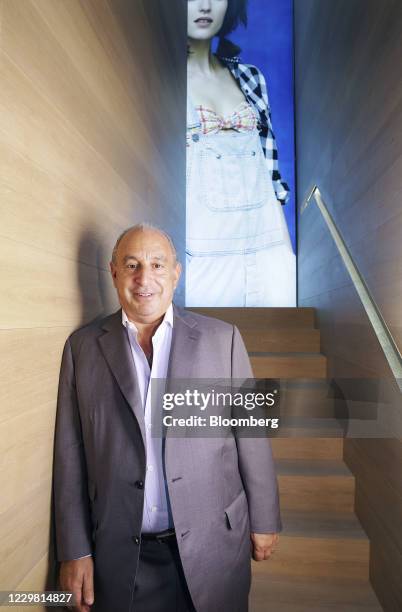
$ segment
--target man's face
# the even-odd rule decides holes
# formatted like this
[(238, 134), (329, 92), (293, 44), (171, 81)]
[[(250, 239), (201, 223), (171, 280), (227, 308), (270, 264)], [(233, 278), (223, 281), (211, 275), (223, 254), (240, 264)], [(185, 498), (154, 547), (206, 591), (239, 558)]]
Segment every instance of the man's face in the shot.
[(218, 33), (222, 26), (228, 6), (228, 0), (188, 0), (188, 36), (193, 39), (198, 40), (206, 40), (210, 39)]
[(111, 263), (111, 271), (114, 285), (117, 291), (121, 306), (131, 321), (145, 324), (156, 322), (163, 317), (172, 300), (181, 272), (181, 266), (176, 261), (168, 240), (160, 232), (150, 229), (130, 231), (120, 242), (116, 254), (116, 261)]

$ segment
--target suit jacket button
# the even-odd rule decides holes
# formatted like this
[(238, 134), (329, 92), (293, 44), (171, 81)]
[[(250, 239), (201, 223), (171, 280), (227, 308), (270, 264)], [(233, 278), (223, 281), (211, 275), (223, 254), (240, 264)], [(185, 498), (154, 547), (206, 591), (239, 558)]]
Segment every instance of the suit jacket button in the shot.
[(132, 539), (135, 544), (139, 545), (140, 541), (140, 538), (137, 536), (133, 536)]
[(135, 486), (139, 489), (143, 489), (144, 487), (144, 482), (142, 480), (138, 480), (135, 482)]

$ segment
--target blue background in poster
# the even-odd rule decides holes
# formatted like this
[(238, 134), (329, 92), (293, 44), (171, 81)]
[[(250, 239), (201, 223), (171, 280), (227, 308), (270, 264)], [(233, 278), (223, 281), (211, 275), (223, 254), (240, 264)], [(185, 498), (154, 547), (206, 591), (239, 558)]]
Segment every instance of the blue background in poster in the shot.
[(241, 26), (227, 37), (242, 48), (241, 57), (243, 62), (256, 65), (263, 73), (267, 82), (268, 94), (271, 108), (273, 128), (277, 143), (279, 156), (279, 169), (283, 178), (288, 184), (291, 190), (290, 197), (284, 209), (294, 250), (296, 238), (295, 225), (295, 194), (294, 117), (293, 48), (293, 0), (249, 0), (248, 7), (248, 24), (247, 29)]

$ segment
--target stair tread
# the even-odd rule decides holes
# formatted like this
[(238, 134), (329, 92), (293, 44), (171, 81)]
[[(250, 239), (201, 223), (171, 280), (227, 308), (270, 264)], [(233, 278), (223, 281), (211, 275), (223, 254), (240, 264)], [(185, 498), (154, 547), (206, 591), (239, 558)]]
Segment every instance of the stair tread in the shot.
[(302, 427), (291, 427), (281, 426), (275, 438), (275, 439), (296, 438), (300, 438), (304, 439), (309, 438), (316, 438), (320, 439), (331, 438), (335, 438), (343, 439), (345, 436), (343, 430), (338, 427), (332, 427), (330, 424), (328, 427), (322, 426), (318, 427), (312, 426), (308, 423), (306, 417), (306, 425)]
[(261, 329), (262, 328), (248, 326), (244, 328), (246, 333), (254, 335), (258, 333), (260, 335), (270, 337), (275, 336), (281, 336), (285, 334), (301, 336), (307, 335), (308, 336), (314, 336), (320, 333), (320, 329), (313, 327), (290, 327), (279, 325), (274, 326), (276, 327), (269, 327)]
[(283, 530), (281, 536), (301, 537), (308, 538), (345, 539), (362, 539), (367, 540), (367, 536), (355, 514), (351, 512), (305, 511), (286, 509), (281, 512), (283, 526)]
[[(382, 612), (382, 608), (368, 580), (331, 579), (322, 577), (316, 579), (304, 576), (293, 576), (289, 577), (269, 575), (264, 574), (264, 564), (252, 562), (253, 582), (250, 597), (250, 612), (339, 612), (357, 612), (361, 611), (368, 612)], [(269, 562), (264, 562), (267, 568)]]
[(256, 378), (271, 378), (292, 379), (307, 378), (311, 379), (316, 378), (326, 379), (327, 373), (327, 358), (320, 353), (279, 353), (265, 352), (253, 353), (249, 353), (252, 367)]
[(343, 439), (336, 437), (313, 437), (310, 435), (306, 437), (298, 434), (297, 437), (276, 437), (271, 439), (271, 445), (275, 461), (281, 458), (294, 459), (294, 460), (308, 458), (312, 460), (323, 459), (335, 459), (342, 460), (343, 454)]
[[(275, 567), (275, 558), (264, 563), (252, 563), (253, 581), (250, 596), (250, 612), (333, 612), (338, 609), (344, 612), (381, 612), (381, 607), (367, 578), (369, 571), (351, 571), (355, 566), (364, 567), (368, 539), (353, 510), (353, 503), (344, 503), (350, 496), (350, 490), (355, 478), (341, 458), (343, 440), (328, 440), (333, 436), (343, 438), (342, 426), (331, 416), (335, 414), (334, 393), (327, 382), (327, 359), (319, 350), (320, 333), (314, 325), (314, 308), (199, 308), (193, 310), (202, 314), (222, 319), (237, 325), (244, 338), (256, 376), (262, 378), (275, 378), (283, 380), (284, 390), (290, 390), (282, 409), (281, 426), (272, 441), (274, 453), (282, 453), (282, 458), (274, 458), (280, 486), (292, 504), (282, 509), (283, 530), (280, 537), (282, 541), (282, 557), (278, 556), (279, 566)], [(326, 450), (318, 446), (326, 436), (329, 443), (329, 457), (340, 454), (339, 458), (316, 458), (317, 454)], [(311, 550), (311, 569), (307, 568), (304, 575), (298, 575), (304, 555), (308, 555), (309, 543)], [(322, 483), (329, 483), (327, 494), (334, 505), (326, 508), (314, 505), (317, 501), (326, 502), (326, 493), (322, 490)], [(314, 453), (311, 459), (302, 445), (302, 437), (314, 439), (310, 452)], [(294, 491), (306, 499), (297, 510), (292, 497)], [(305, 405), (309, 414), (317, 414), (318, 418), (300, 416)], [(348, 562), (348, 550), (350, 559), (343, 576), (338, 575), (344, 561)], [(332, 488), (342, 489), (336, 499), (332, 500)], [(294, 447), (284, 436), (299, 438)]]
[[(284, 414), (280, 413), (280, 427), (287, 430), (291, 433), (294, 429), (296, 433), (298, 429), (308, 428), (318, 433), (322, 430), (329, 431), (336, 433), (342, 434), (343, 430), (342, 423), (338, 419), (333, 416), (321, 417), (310, 416), (288, 415), (283, 411)], [(324, 434), (320, 437), (326, 437)], [(309, 437), (308, 435), (304, 437)]]
[(248, 353), (250, 357), (258, 358), (259, 357), (265, 358), (270, 357), (277, 359), (293, 358), (296, 359), (304, 359), (308, 358), (315, 359), (321, 359), (326, 360), (326, 356), (321, 353), (309, 352), (268, 352), (270, 351), (264, 352), (262, 351), (254, 352), (253, 351)]
[(302, 327), (284, 328), (280, 327), (264, 328), (259, 327), (253, 328), (249, 328), (242, 326), (240, 331), (248, 351), (258, 351), (263, 350), (275, 352), (319, 352), (320, 348), (320, 331), (314, 328)]
[(341, 438), (345, 437), (345, 430), (343, 425), (336, 418), (332, 417), (318, 418), (311, 416), (289, 416), (282, 413), (279, 417), (279, 428), (275, 432), (275, 438), (293, 438), (297, 437), (302, 438)]
[(302, 475), (317, 476), (347, 476), (353, 478), (352, 474), (346, 465), (342, 460), (332, 459), (276, 459), (275, 462), (276, 469), (278, 476), (287, 476), (292, 475), (297, 476)]
[(311, 307), (274, 307), (270, 308), (250, 307), (196, 307), (188, 309), (202, 315), (220, 319), (238, 326), (240, 330), (244, 329), (257, 328), (262, 326), (267, 327), (271, 326), (289, 328), (315, 328), (314, 321), (315, 309)]

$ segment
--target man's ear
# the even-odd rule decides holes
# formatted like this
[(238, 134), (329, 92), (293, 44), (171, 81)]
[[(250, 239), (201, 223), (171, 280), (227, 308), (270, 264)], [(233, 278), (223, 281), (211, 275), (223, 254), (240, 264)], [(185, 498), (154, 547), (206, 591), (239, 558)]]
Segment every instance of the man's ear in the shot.
[(115, 265), (111, 260), (110, 265), (110, 270), (112, 278), (114, 285), (116, 285), (117, 274), (117, 270)]
[(176, 289), (178, 283), (182, 272), (182, 266), (180, 262), (177, 262), (175, 268), (175, 272), (176, 280), (175, 278), (174, 288)]

